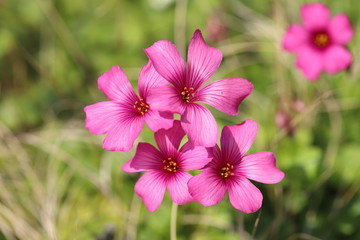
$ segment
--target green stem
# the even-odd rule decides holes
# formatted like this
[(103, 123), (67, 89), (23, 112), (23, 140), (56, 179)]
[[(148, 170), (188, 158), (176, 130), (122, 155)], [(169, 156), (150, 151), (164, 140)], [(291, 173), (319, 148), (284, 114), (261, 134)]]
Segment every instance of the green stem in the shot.
[(171, 211), (170, 228), (170, 238), (171, 240), (175, 240), (177, 239), (176, 234), (176, 226), (177, 212), (178, 206), (177, 204), (173, 202), (172, 205)]

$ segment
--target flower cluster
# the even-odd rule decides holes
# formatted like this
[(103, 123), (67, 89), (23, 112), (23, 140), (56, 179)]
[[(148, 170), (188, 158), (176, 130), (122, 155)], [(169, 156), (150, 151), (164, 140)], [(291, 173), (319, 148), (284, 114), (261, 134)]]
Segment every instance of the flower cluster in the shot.
[[(154, 133), (154, 137), (158, 148), (148, 143), (139, 143), (134, 157), (122, 167), (125, 172), (135, 172), (146, 171), (135, 184), (135, 191), (142, 199), (150, 211), (155, 211), (161, 203), (166, 189), (175, 203), (180, 204), (197, 201), (206, 206), (217, 204), (228, 191), (231, 204), (237, 209), (247, 213), (257, 211), (262, 205), (262, 194), (248, 179), (270, 184), (280, 182), (285, 174), (276, 168), (274, 155), (268, 151), (245, 155), (254, 141), (257, 131), (257, 123), (249, 120), (237, 125), (225, 126), (222, 131), (220, 147), (216, 145), (218, 138), (218, 127), (215, 119), (209, 110), (198, 103), (205, 103), (227, 114), (237, 115), (240, 103), (252, 92), (253, 86), (247, 79), (231, 78), (218, 80), (209, 84), (205, 84), (218, 68), (222, 60), (222, 52), (206, 44), (200, 31), (196, 29), (188, 47), (187, 64), (182, 58), (175, 45), (166, 40), (158, 41), (145, 50), (150, 62), (141, 69), (138, 84), (139, 96), (134, 92), (128, 79), (119, 67), (114, 67), (98, 79), (98, 87), (110, 100), (85, 107), (86, 119), (86, 127), (94, 134), (107, 134), (103, 144), (104, 149), (115, 151), (127, 151), (131, 149), (145, 122)], [(193, 176), (187, 171), (202, 170), (198, 175)], [(181, 115), (181, 120), (173, 120), (173, 113)], [(187, 134), (188, 142), (180, 146), (182, 139)]]

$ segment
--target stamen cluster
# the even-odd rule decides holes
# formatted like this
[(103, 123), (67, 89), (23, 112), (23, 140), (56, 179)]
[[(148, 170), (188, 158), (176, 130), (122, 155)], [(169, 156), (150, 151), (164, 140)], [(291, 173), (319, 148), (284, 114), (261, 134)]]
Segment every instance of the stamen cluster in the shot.
[(330, 38), (328, 34), (326, 33), (320, 32), (322, 33), (317, 33), (314, 35), (313, 42), (318, 48), (323, 48), (327, 47), (330, 43)]
[(229, 177), (234, 175), (235, 174), (231, 171), (234, 169), (234, 165), (227, 163), (226, 166), (225, 166), (221, 168), (219, 173), (221, 177), (225, 179)]
[(166, 158), (168, 159), (163, 160), (164, 166), (164, 168), (163, 169), (168, 171), (169, 172), (174, 172), (174, 173), (178, 171), (179, 168), (177, 162), (170, 157)]
[(133, 104), (134, 109), (138, 110), (141, 115), (144, 115), (147, 111), (148, 113), (149, 108), (150, 108), (148, 104), (147, 105), (143, 98), (140, 98), (139, 101), (135, 101), (134, 106)]
[(191, 86), (190, 88), (184, 87), (183, 91), (181, 93), (181, 97), (183, 102), (190, 103), (193, 99), (195, 95), (194, 90), (193, 86), (192, 88)]

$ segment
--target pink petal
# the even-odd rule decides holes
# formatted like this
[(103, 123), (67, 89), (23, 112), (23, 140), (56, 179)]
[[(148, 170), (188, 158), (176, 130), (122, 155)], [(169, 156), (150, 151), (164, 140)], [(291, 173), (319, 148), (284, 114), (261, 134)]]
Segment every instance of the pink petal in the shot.
[(200, 30), (196, 30), (194, 33), (189, 45), (188, 52), (188, 83), (187, 81), (188, 86), (192, 87), (196, 89), (198, 88), (213, 75), (218, 68), (222, 60), (222, 53), (218, 49), (208, 46), (205, 42), (203, 38)]
[(137, 147), (136, 152), (134, 157), (131, 161), (131, 163), (130, 167), (136, 169), (144, 170), (157, 169), (162, 169), (163, 166), (162, 161), (163, 161), (163, 157), (160, 151), (155, 148), (155, 147), (148, 143), (139, 143)]
[(150, 212), (154, 212), (159, 206), (161, 203), (163, 199), (166, 188), (166, 175), (164, 175), (160, 172), (156, 171), (151, 171), (146, 173), (142, 176), (140, 178), (137, 182), (135, 186), (135, 191), (140, 197), (144, 202)]
[(154, 136), (157, 144), (159, 148), (164, 154), (168, 154), (176, 152), (179, 147), (181, 141), (185, 134), (185, 133), (179, 121), (180, 120), (175, 120), (172, 127), (171, 128), (166, 130), (162, 129), (155, 133)]
[(325, 5), (321, 3), (311, 3), (309, 4), (304, 4), (301, 8), (301, 16), (303, 20), (303, 22), (305, 26), (308, 30), (321, 30), (325, 28), (328, 24), (330, 20), (330, 14), (329, 10), (326, 5)]
[(204, 147), (198, 146), (192, 149), (187, 151), (180, 154), (181, 168), (185, 170), (197, 170), (201, 169), (212, 160), (212, 158), (209, 154), (208, 150)]
[(277, 168), (276, 167), (276, 160), (274, 154), (270, 152), (259, 152), (244, 156), (241, 160), (240, 165), (239, 164), (238, 169), (242, 176), (244, 176), (249, 179), (268, 184), (272, 184), (280, 182), (284, 177), (284, 173)]
[(331, 20), (328, 29), (330, 36), (331, 40), (336, 43), (342, 45), (346, 44), (352, 39), (353, 35), (353, 29), (350, 22), (348, 18), (345, 14), (338, 14)]
[(241, 178), (232, 178), (228, 189), (230, 201), (233, 207), (248, 214), (257, 211), (261, 207), (263, 198), (261, 193), (259, 189), (254, 186), (250, 181), (245, 178)]
[(219, 175), (214, 172), (210, 170), (205, 170), (205, 171), (191, 178), (188, 183), (189, 191), (191, 195), (194, 199), (200, 203), (205, 206), (210, 206), (219, 203), (223, 198), (227, 189), (225, 183), (221, 179)]
[(297, 59), (296, 60), (296, 64), (298, 68), (300, 68), (308, 80), (313, 81), (317, 80), (323, 68), (323, 59), (322, 52), (315, 50), (310, 47), (303, 47), (298, 53)]
[(283, 39), (282, 45), (284, 49), (290, 52), (297, 52), (301, 46), (307, 43), (308, 39), (308, 33), (303, 26), (295, 24), (289, 26), (285, 35)]
[(169, 84), (169, 82), (162, 77), (158, 73), (153, 66), (150, 60), (141, 70), (138, 82), (138, 86), (139, 94), (142, 98), (146, 100), (147, 95), (150, 89), (154, 87), (160, 86), (164, 86)]
[(188, 182), (192, 176), (192, 175), (186, 172), (179, 171), (170, 178), (167, 182), (167, 188), (170, 196), (173, 202), (177, 204), (185, 204), (193, 201), (193, 199), (189, 192), (187, 182), (188, 184)]
[(145, 171), (148, 169), (136, 169), (132, 167), (131, 166), (132, 162), (131, 160), (129, 161), (124, 164), (123, 165), (121, 169), (125, 172), (131, 173)]
[(216, 144), (218, 135), (218, 128), (215, 120), (210, 111), (204, 107), (200, 105), (196, 104), (188, 104), (185, 113), (181, 117), (181, 124), (185, 132), (188, 136), (190, 142), (195, 146), (199, 146), (212, 147)]
[(256, 122), (251, 120), (247, 120), (242, 123), (235, 125), (228, 125), (223, 128), (221, 138), (221, 148), (225, 159), (234, 159), (239, 160), (250, 148), (257, 135), (258, 127)]
[(101, 102), (96, 104), (91, 105), (84, 108), (86, 115), (86, 127), (94, 134), (108, 134), (103, 143), (103, 148), (112, 151), (129, 151), (132, 147), (133, 143), (140, 133), (143, 127), (144, 119), (142, 116), (136, 116), (132, 107), (123, 104), (111, 102)]
[(225, 79), (219, 80), (207, 85), (207, 86), (200, 90), (198, 98), (198, 101), (208, 104), (213, 107), (225, 113), (232, 115), (238, 115), (238, 108), (243, 99), (247, 97), (252, 91), (253, 87), (252, 83), (245, 79), (237, 78), (233, 78), (231, 79)]
[(169, 112), (181, 114), (185, 111), (185, 103), (183, 103), (181, 99), (180, 94), (175, 87), (171, 86), (159, 86), (161, 87), (152, 88), (149, 92), (147, 98), (147, 102), (150, 106), (150, 110), (151, 109), (159, 111)]
[(108, 134), (104, 140), (103, 144), (103, 148), (112, 151), (128, 151), (131, 149), (134, 142), (139, 135), (143, 128), (144, 122), (144, 117), (136, 117), (126, 116), (125, 113), (124, 116), (120, 116), (121, 121), (118, 122), (116, 126), (108, 131)]
[(187, 142), (183, 145), (182, 146), (180, 149), (180, 152), (184, 153), (185, 152), (191, 150), (195, 147), (192, 143), (188, 141), (189, 142)]
[(172, 84), (177, 87), (184, 87), (183, 84), (185, 80), (186, 69), (184, 61), (177, 49), (175, 45), (170, 42), (166, 40), (156, 41), (151, 47), (145, 49), (145, 52), (149, 58), (152, 62), (155, 68), (158, 73)]
[(151, 130), (155, 132), (161, 129), (167, 129), (173, 126), (173, 114), (169, 112), (161, 112), (154, 110), (150, 109), (144, 116), (145, 116), (145, 121)]
[(85, 107), (84, 110), (86, 114), (85, 125), (89, 130), (92, 134), (105, 134), (117, 124), (120, 120), (118, 115), (122, 108), (116, 103), (109, 101), (105, 102), (101, 102), (91, 105)]
[(125, 102), (129, 102), (127, 103), (133, 104), (138, 98), (133, 89), (128, 79), (119, 66), (113, 66), (110, 71), (103, 74), (98, 78), (98, 86), (101, 91), (111, 100), (124, 103)]
[[(206, 148), (210, 157), (212, 157), (212, 159), (208, 164), (203, 167), (203, 169), (205, 169), (209, 168), (215, 170), (213, 171), (217, 171), (222, 168), (224, 164), (229, 163), (229, 160), (224, 158), (223, 157), (222, 151), (220, 149), (218, 145), (213, 146), (215, 147), (210, 148)], [(236, 163), (234, 160), (234, 164)], [(227, 160), (226, 161), (226, 162), (223, 161)]]
[(331, 74), (334, 74), (349, 67), (351, 65), (352, 61), (352, 57), (348, 50), (347, 50), (341, 46), (335, 45), (333, 45), (327, 49), (324, 59), (324, 67), (327, 72)]

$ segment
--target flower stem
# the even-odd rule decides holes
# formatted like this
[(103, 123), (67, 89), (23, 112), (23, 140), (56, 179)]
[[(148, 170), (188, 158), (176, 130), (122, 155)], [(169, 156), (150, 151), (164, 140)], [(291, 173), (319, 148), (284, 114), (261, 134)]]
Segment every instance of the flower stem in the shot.
[(171, 240), (175, 240), (177, 239), (176, 234), (176, 226), (177, 212), (178, 206), (177, 204), (173, 202), (172, 205), (171, 211), (170, 228), (170, 238)]

